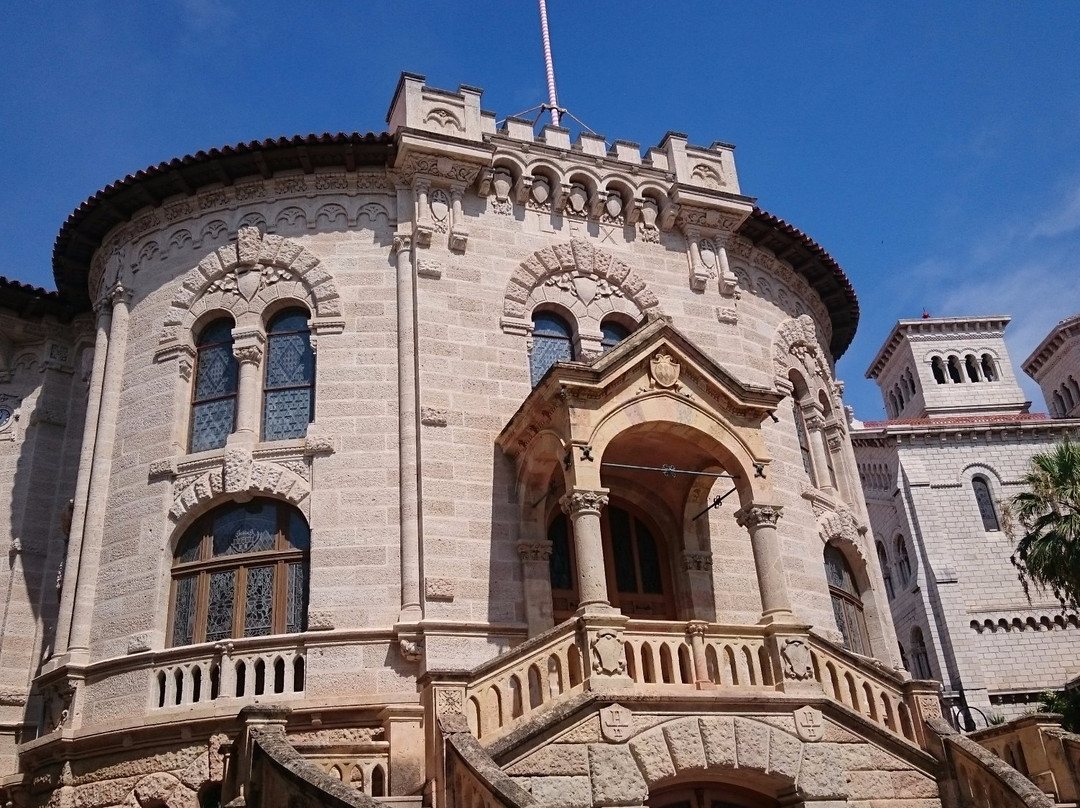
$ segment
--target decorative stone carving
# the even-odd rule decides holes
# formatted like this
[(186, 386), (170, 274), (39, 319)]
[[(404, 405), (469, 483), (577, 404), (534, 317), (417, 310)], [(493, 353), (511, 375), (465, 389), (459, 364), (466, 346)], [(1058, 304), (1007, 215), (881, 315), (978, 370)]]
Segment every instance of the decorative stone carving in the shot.
[(21, 707), (25, 705), (27, 699), (26, 692), (14, 689), (7, 688), (0, 690), (0, 706), (6, 706)]
[(418, 256), (416, 262), (416, 273), (418, 277), (427, 278), (437, 280), (442, 278), (444, 270), (443, 264), (436, 260), (427, 256)]
[(689, 571), (708, 571), (712, 569), (712, 555), (711, 551), (690, 550), (685, 550), (682, 555), (685, 569)]
[(738, 525), (754, 529), (760, 526), (776, 527), (782, 514), (782, 506), (752, 504), (740, 510), (737, 514)]
[(571, 271), (550, 277), (545, 281), (545, 285), (557, 287), (571, 293), (587, 306), (595, 299), (600, 299), (614, 296), (623, 297), (621, 290), (612, 286), (604, 279), (591, 276)]
[(822, 715), (820, 711), (810, 706), (804, 706), (794, 712), (796, 731), (799, 737), (803, 740), (809, 742), (820, 741), (824, 736), (824, 727)]
[(432, 191), (429, 197), (430, 212), (435, 232), (446, 233), (449, 227), (450, 199), (446, 191), (440, 188)]
[(399, 649), (402, 656), (406, 661), (415, 663), (420, 661), (423, 653), (423, 641), (416, 637), (401, 637), (399, 640)]
[(609, 628), (598, 630), (591, 646), (593, 661), (593, 672), (597, 674), (612, 675), (621, 675), (625, 670), (624, 645), (619, 631)]
[(521, 561), (528, 561), (545, 562), (549, 561), (552, 549), (550, 540), (540, 542), (518, 542), (517, 549)]
[(263, 345), (258, 342), (252, 341), (245, 344), (234, 344), (233, 349), (233, 354), (239, 364), (251, 364), (257, 366), (261, 364), (263, 353)]
[(447, 427), (447, 414), (446, 410), (429, 407), (421, 407), (421, 423), (426, 426), (443, 427)]
[(436, 693), (436, 713), (439, 715), (461, 712), (463, 709), (463, 695), (460, 689), (437, 688)]
[(718, 322), (728, 325), (736, 325), (738, 322), (738, 314), (736, 309), (720, 307), (716, 309)]
[(777, 378), (786, 380), (794, 358), (800, 363), (805, 371), (827, 380), (830, 375), (822, 353), (813, 319), (808, 314), (802, 314), (796, 318), (784, 320), (777, 328), (773, 343), (774, 368)]
[(620, 743), (628, 739), (633, 731), (632, 714), (630, 710), (618, 704), (613, 704), (600, 710), (599, 713), (601, 736), (606, 740), (613, 743)]
[(434, 577), (429, 577), (425, 579), (425, 594), (428, 599), (434, 600), (453, 601), (455, 594), (455, 585), (453, 580), (448, 578)]
[(563, 511), (568, 515), (573, 516), (583, 511), (590, 511), (598, 513), (608, 504), (609, 499), (607, 494), (590, 491), (577, 491), (563, 496), (560, 501)]
[(653, 386), (658, 386), (664, 388), (672, 388), (677, 386), (680, 373), (680, 364), (674, 361), (669, 354), (659, 353), (650, 361), (650, 374)]
[(205, 472), (194, 478), (177, 479), (174, 483), (174, 498), (169, 513), (174, 520), (178, 520), (195, 507), (202, 508), (225, 493), (257, 495), (265, 493), (298, 505), (310, 494), (310, 487), (306, 480), (276, 463), (253, 461), (249, 452), (242, 449), (228, 449), (222, 466)]
[(937, 696), (931, 695), (921, 695), (916, 698), (919, 713), (924, 720), (932, 718), (942, 718), (941, 700)]
[(813, 678), (813, 668), (811, 655), (807, 643), (802, 640), (789, 638), (785, 640), (780, 653), (784, 666), (784, 678), (803, 681)]
[(305, 438), (304, 447), (304, 456), (314, 456), (329, 455), (335, 453), (336, 449), (336, 443), (334, 437), (330, 435), (310, 435)]

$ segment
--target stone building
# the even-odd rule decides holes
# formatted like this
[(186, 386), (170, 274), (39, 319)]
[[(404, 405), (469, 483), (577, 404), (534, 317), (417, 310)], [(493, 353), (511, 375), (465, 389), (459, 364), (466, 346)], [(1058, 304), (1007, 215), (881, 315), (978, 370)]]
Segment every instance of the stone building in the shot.
[(730, 145), (699, 148), (671, 132), (654, 148), (546, 127), (511, 118), (499, 127), (473, 87), (447, 93), (404, 74), (389, 109), (387, 134), (311, 136), (252, 143), (186, 156), (126, 177), (92, 196), (62, 226), (53, 255), (57, 293), (6, 283), (0, 288), (0, 451), (11, 540), (0, 626), (0, 803), (18, 808), (184, 808), (251, 805), (414, 806), (929, 806), (1022, 797), (1026, 787), (942, 724), (938, 687), (903, 672), (834, 367), (857, 327), (858, 302), (843, 272), (819, 245), (742, 194)]
[[(1056, 418), (1032, 412), (1017, 381), (1004, 341), (1007, 316), (905, 319), (895, 326), (866, 373), (881, 389), (889, 421), (855, 424), (852, 439), (879, 560), (905, 665), (915, 677), (939, 679), (944, 685), (946, 702), (968, 722), (982, 727), (995, 716), (1013, 717), (1036, 708), (1040, 692), (1059, 689), (1080, 671), (1080, 626), (1075, 615), (1064, 613), (1052, 593), (1033, 590), (1029, 601), (1010, 561), (1018, 537), (1010, 529), (1007, 500), (1020, 491), (1020, 480), (1030, 467), (1030, 458), (1080, 430), (1080, 419), (1063, 417), (1074, 412), (1051, 406)], [(1051, 345), (1067, 345), (1067, 321), (1058, 327), (1024, 366), (1026, 370), (1054, 368), (1040, 383), (1052, 392), (1080, 373), (1075, 358), (1053, 364)]]
[(1050, 413), (1055, 418), (1080, 418), (1080, 344), (1080, 313), (1060, 321), (1023, 363), (1023, 370), (1039, 384)]

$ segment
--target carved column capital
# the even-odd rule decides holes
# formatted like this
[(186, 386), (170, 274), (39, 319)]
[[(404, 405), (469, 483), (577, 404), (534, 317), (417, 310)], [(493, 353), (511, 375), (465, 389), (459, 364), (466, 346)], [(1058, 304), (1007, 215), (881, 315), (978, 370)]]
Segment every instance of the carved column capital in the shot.
[(529, 561), (546, 562), (550, 559), (552, 548), (551, 541), (546, 541), (532, 542), (522, 541), (517, 544), (517, 550), (521, 561), (525, 562)]
[(811, 413), (813, 414), (804, 415), (804, 419), (807, 429), (814, 431), (822, 431), (825, 427), (825, 421), (823, 417), (816, 413)]
[(234, 356), (240, 364), (252, 364), (258, 366), (262, 360), (265, 342), (265, 337), (260, 331), (250, 330), (241, 331), (234, 329), (233, 334), (234, 343), (233, 348)]
[(703, 638), (708, 628), (709, 625), (706, 621), (694, 620), (687, 623), (686, 630), (687, 634), (693, 637), (699, 637)]
[(606, 492), (581, 490), (567, 493), (559, 500), (565, 514), (572, 516), (584, 512), (592, 512), (599, 514), (602, 509), (607, 506), (609, 499)]
[(782, 506), (763, 504), (751, 504), (739, 510), (736, 514), (737, 521), (740, 526), (755, 529), (759, 527), (776, 527), (782, 515)]
[(392, 253), (396, 255), (403, 253), (407, 253), (411, 249), (412, 241), (411, 235), (407, 234), (399, 234), (394, 237), (392, 247)]

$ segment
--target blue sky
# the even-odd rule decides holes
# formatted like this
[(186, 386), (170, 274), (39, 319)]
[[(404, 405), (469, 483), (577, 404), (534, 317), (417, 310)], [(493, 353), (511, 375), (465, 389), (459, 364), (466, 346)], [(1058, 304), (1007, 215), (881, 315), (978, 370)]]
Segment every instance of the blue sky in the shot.
[[(606, 136), (654, 146), (668, 129), (686, 132), (693, 143), (734, 142), (743, 191), (815, 238), (841, 263), (856, 288), (863, 312), (858, 335), (838, 369), (859, 418), (881, 418), (880, 398), (862, 374), (896, 318), (932, 315), (1011, 313), (1010, 350), (1017, 365), (1057, 320), (1080, 310), (1080, 2), (730, 3), (671, 0), (665, 3), (548, 0), (561, 104)], [(104, 185), (154, 163), (206, 148), (265, 137), (327, 131), (379, 131), (400, 70), (424, 73), (432, 85), (451, 89), (462, 83), (484, 87), (484, 106), (503, 117), (531, 107), (546, 98), (536, 5), (532, 0), (464, 2), (236, 2), (200, 0), (4, 3), (0, 18), (6, 41), (0, 55), (0, 274), (53, 289), (50, 259), (54, 235), (73, 208)], [(1042, 411), (1042, 398), (1029, 379), (1025, 389)]]

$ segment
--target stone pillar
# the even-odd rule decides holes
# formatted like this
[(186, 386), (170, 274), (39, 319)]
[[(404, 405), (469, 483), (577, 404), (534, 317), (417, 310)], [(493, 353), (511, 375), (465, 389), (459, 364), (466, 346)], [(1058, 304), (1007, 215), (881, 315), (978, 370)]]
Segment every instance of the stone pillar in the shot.
[(823, 417), (816, 412), (804, 416), (810, 447), (812, 464), (814, 468), (817, 487), (826, 492), (835, 492), (835, 485), (834, 474), (830, 470), (828, 451), (824, 438), (825, 421)]
[(401, 607), (398, 620), (403, 623), (415, 623), (422, 618), (420, 586), (418, 447), (419, 436), (417, 417), (416, 343), (414, 326), (415, 316), (415, 293), (412, 248), (412, 239), (406, 235), (398, 235), (394, 241), (397, 275), (397, 339), (399, 462)]
[(238, 362), (239, 368), (238, 390), (236, 406), (236, 428), (234, 433), (229, 436), (228, 442), (231, 446), (237, 444), (252, 445), (258, 442), (260, 436), (261, 404), (261, 367), (266, 339), (262, 332), (249, 329), (233, 329), (233, 353)]
[(708, 689), (714, 689), (715, 685), (709, 675), (705, 646), (705, 633), (709, 624), (703, 621), (695, 620), (687, 623), (687, 632), (690, 638), (694, 669), (694, 687), (699, 690)]
[(572, 520), (577, 571), (579, 602), (579, 612), (584, 613), (596, 611), (607, 612), (611, 610), (607, 592), (605, 567), (601, 531), (600, 512), (608, 503), (607, 490), (573, 490), (562, 497), (561, 504), (564, 511)]
[(104, 299), (97, 304), (96, 336), (84, 424), (83, 438), (77, 474), (67, 552), (63, 567), (64, 574), (54, 648), (54, 657), (66, 653), (70, 636), (87, 506), (87, 499), (94, 455), (112, 316), (111, 301)]
[(400, 704), (388, 706), (381, 711), (380, 718), (383, 723), (385, 739), (390, 743), (387, 795), (391, 797), (405, 797), (420, 793), (425, 783), (425, 741), (423, 723), (425, 708), (421, 705)]
[(98, 417), (98, 423), (88, 490), (82, 545), (77, 568), (69, 570), (76, 576), (76, 591), (68, 647), (73, 663), (77, 654), (84, 663), (88, 655), (92, 615), (94, 610), (101, 548), (110, 482), (129, 328), (128, 292), (118, 283), (109, 293), (112, 303), (112, 315)]
[(782, 507), (760, 503), (752, 503), (737, 511), (736, 516), (739, 525), (749, 530), (763, 613), (761, 622), (768, 623), (780, 622), (785, 623), (794, 622), (787, 582), (782, 560), (781, 546), (777, 532), (777, 524), (782, 514)]
[(551, 541), (545, 540), (532, 542), (524, 541), (518, 543), (517, 547), (522, 566), (525, 601), (525, 614), (529, 636), (533, 637), (553, 627), (554, 623), (549, 565), (551, 552)]

